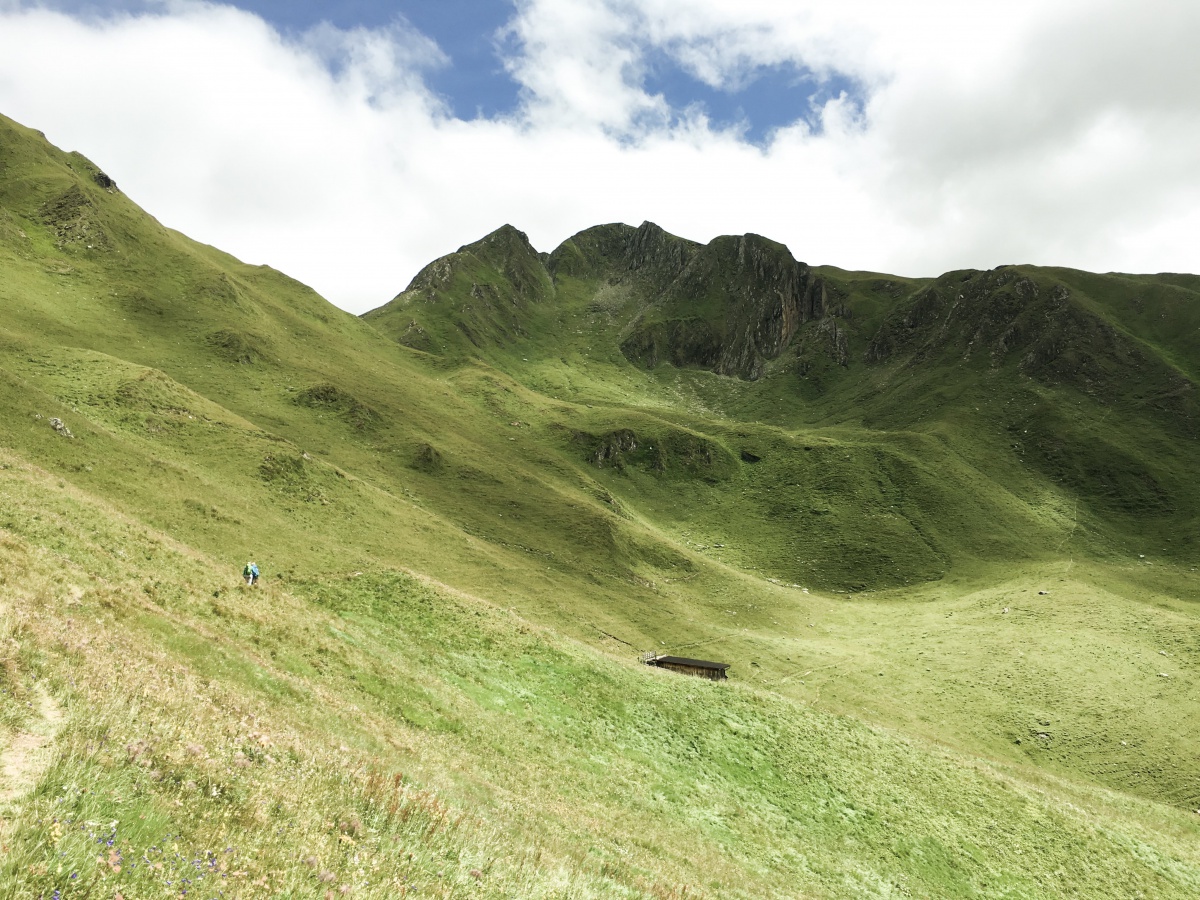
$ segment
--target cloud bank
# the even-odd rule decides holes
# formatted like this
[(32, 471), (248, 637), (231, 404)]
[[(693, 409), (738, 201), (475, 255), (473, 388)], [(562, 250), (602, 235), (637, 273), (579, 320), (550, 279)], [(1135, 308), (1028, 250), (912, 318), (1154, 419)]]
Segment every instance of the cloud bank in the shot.
[[(223, 4), (173, 0), (90, 18), (0, 0), (0, 111), (95, 160), (162, 222), (253, 262), (269, 264), (309, 283), (342, 308), (360, 312), (388, 301), (427, 262), (509, 221), (545, 250), (593, 223), (650, 220), (693, 240), (752, 230), (783, 241), (805, 262), (916, 275), (1019, 261), (1105, 271), (1200, 271), (1200, 20), (1200, 6), (1167, 0), (1015, 0), (979, 3), (769, 0), (519, 0), (497, 41), (507, 73), (521, 86), (520, 105), (501, 117), (463, 121), (428, 87), (427, 76), (454, 61), (401, 19), (386, 29), (339, 30), (328, 25), (285, 36), (256, 16)], [(851, 89), (776, 112), (784, 125), (756, 144), (740, 129), (713, 126), (701, 106), (675, 107), (646, 87), (651, 63), (664, 60), (710, 88), (733, 92), (764, 73), (802, 72), (815, 84), (846, 84)]]

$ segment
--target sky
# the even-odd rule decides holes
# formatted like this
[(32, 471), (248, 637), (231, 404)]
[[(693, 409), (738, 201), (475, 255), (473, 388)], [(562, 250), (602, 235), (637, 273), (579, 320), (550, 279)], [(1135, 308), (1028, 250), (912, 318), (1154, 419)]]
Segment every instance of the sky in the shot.
[(353, 0), (336, 3), (314, 0), (0, 0), (0, 112), (95, 161), (138, 203), (165, 224), (255, 264), (268, 264), (308, 283), (339, 307), (358, 313), (388, 302), (427, 263), (508, 223), (545, 251), (592, 224), (650, 221), (693, 241), (754, 231), (782, 242), (803, 262), (916, 276), (1020, 262), (1128, 272), (1200, 271), (1200, 4), (1177, 0), (687, 0)]

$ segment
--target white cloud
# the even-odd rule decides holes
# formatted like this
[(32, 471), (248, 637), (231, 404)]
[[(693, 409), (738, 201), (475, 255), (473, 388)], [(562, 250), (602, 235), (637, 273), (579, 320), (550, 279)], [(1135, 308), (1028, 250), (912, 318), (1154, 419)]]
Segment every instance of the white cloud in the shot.
[[(338, 304), (357, 312), (387, 301), (426, 262), (509, 221), (546, 249), (591, 223), (649, 219), (694, 240), (750, 229), (784, 241), (806, 261), (913, 274), (1018, 261), (1131, 271), (1200, 270), (1200, 246), (1193, 239), (1200, 185), (1200, 65), (1192, 49), (1200, 38), (1200, 8), (1167, 0), (1012, 0), (1006, 3), (736, 0), (521, 0), (509, 28), (509, 70), (523, 87), (524, 108), (500, 120), (456, 121), (426, 85), (426, 73), (449, 62), (432, 42), (401, 23), (390, 29), (341, 31), (327, 25), (286, 39), (255, 16), (222, 5), (175, 0), (147, 14), (84, 20), (0, 0), (0, 111), (95, 159), (129, 194), (165, 223), (253, 262), (266, 262), (308, 282)], [(650, 54), (663, 54), (713, 87), (736, 87), (761, 67), (788, 65), (862, 85), (864, 103), (835, 98), (820, 109), (816, 131), (799, 122), (758, 148), (647, 92), (643, 84)]]

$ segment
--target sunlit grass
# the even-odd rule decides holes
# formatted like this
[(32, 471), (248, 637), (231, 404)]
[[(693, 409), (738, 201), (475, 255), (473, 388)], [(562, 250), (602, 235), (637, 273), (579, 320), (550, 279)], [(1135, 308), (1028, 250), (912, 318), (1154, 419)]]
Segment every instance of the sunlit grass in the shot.
[[(403, 573), (366, 573), (254, 590), (231, 588), (216, 598), (200, 587), (210, 563), (78, 496), (56, 490), (43, 473), (17, 466), (2, 473), (6, 508), (50, 520), (61, 550), (40, 548), (12, 530), (5, 532), (6, 626), (23, 637), (15, 682), (47, 684), (66, 713), (51, 763), (22, 804), (3, 872), (38, 895), (70, 897), (110, 889), (128, 898), (218, 888), (230, 896), (322, 896), (323, 890), (384, 897), (407, 891), (436, 896), (836, 896), (906, 890), (937, 895), (1038, 896), (1067, 887), (1101, 898), (1143, 889), (1161, 896), (1187, 896), (1200, 882), (1186, 817), (1163, 829), (1163, 810), (1068, 786), (1026, 783), (1015, 768), (994, 769), (752, 688), (696, 682), (606, 659), (485, 602), (433, 589)], [(152, 591), (126, 560), (150, 544), (161, 554)], [(107, 561), (81, 567), (69, 558), (89, 552)], [(1118, 805), (1122, 818), (1096, 827)]]
[[(919, 283), (841, 272), (852, 353), (844, 366), (783, 357), (753, 384), (693, 369), (638, 370), (618, 350), (624, 327), (642, 303), (635, 283), (580, 270), (548, 293), (533, 255), (514, 270), (500, 257), (456, 276), (455, 293), (416, 311), (448, 352), (411, 351), (273, 270), (248, 266), (160, 227), (123, 196), (98, 190), (87, 164), (0, 120), (0, 666), (0, 749), (7, 772), (0, 892), (33, 897), (653, 897), (1195, 897), (1200, 651), (1193, 637), (1200, 586), (1189, 555), (1198, 535), (1187, 392), (1160, 363), (1192, 371), (1191, 280), (1109, 280), (1060, 272), (1099, 318), (1084, 320), (1105, 369), (1036, 378), (951, 342), (869, 367), (863, 353), (876, 329), (901, 321)], [(732, 682), (708, 685), (637, 665), (649, 648), (730, 661)], [(455, 322), (474, 285), (536, 287), (510, 319), (504, 298)], [(61, 198), (105, 235), (100, 253), (72, 244)], [(1131, 289), (1163, 301), (1162, 319), (1124, 306)], [(263, 585), (250, 591), (236, 577), (249, 556), (264, 568)], [(1139, 365), (1116, 366), (1111, 341)]]

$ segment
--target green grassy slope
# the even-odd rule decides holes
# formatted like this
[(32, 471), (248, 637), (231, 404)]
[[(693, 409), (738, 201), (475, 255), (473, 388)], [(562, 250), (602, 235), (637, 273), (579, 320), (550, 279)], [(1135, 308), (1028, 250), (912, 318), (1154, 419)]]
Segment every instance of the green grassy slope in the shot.
[[(663, 283), (702, 256), (693, 244), (663, 254), (652, 278), (628, 261), (636, 230), (605, 225), (577, 236), (549, 256), (557, 284), (555, 328), (512, 345), (445, 359), (452, 366), (481, 358), (532, 389), (585, 406), (569, 421), (551, 421), (546, 437), (585, 452), (617, 506), (687, 548), (759, 579), (860, 595), (865, 591), (906, 600), (887, 627), (919, 645), (908, 624), (914, 596), (953, 597), (939, 586), (913, 593), (919, 583), (946, 579), (960, 593), (977, 584), (990, 598), (1037, 588), (1044, 571), (1088, 571), (1075, 589), (1097, 600), (1097, 616), (1129, 597), (1145, 599), (1138, 576), (1166, 562), (1166, 592), (1186, 616), (1197, 591), (1191, 567), (1197, 541), (1191, 385), (1169, 348), (1150, 342), (1122, 318), (1116, 297), (1063, 278), (1060, 271), (1008, 266), (991, 273), (959, 272), (923, 282), (819, 268), (827, 294), (827, 315), (801, 323), (788, 347), (752, 382), (704, 372), (712, 357), (694, 356), (695, 367), (634, 368), (619, 350), (630, 326), (663, 313)], [(955, 675), (951, 708), (933, 734), (967, 733), (998, 752), (1011, 752), (1038, 708), (1038, 689), (1006, 671), (1019, 630), (1004, 628), (998, 644), (965, 649), (994, 692), (978, 711), (985, 723), (959, 728), (963, 681)], [(1083, 685), (1086, 701), (1076, 699), (1076, 654), (1102, 653), (1111, 659), (1123, 640), (1137, 645), (1140, 660), (1158, 651), (1123, 629), (1117, 642), (1069, 642), (1046, 654), (1062, 663), (1045, 680), (1071, 683), (1050, 704), (1056, 714), (1095, 732), (1121, 732), (1146, 710), (1156, 689), (1115, 663), (1119, 717), (1095, 718), (1105, 696)], [(1152, 789), (1141, 764), (1119, 750), (1096, 751), (1085, 737), (1062, 757), (1108, 783), (1130, 785), (1185, 804), (1193, 793), (1187, 764)], [(929, 699), (947, 689), (938, 676), (908, 661), (883, 668), (903, 685), (873, 706), (877, 717), (914, 724), (905, 707), (910, 689)], [(863, 705), (879, 684), (857, 679), (845, 709)], [(706, 586), (696, 608), (747, 589)], [(769, 640), (770, 652), (738, 645), (736, 659), (755, 653), (780, 661), (780, 644)], [(755, 625), (780, 626), (780, 606), (768, 603)], [(691, 577), (682, 571), (653, 581), (661, 591)], [(385, 307), (368, 317), (386, 329), (398, 310)], [(1194, 712), (1170, 715), (1188, 735), (1194, 734)], [(1170, 277), (1126, 278), (1124, 283), (1175, 285)], [(669, 465), (665, 449), (682, 440), (689, 450)], [(726, 617), (757, 606), (756, 598), (724, 608)], [(710, 315), (714, 300), (706, 294), (690, 314)], [(739, 303), (735, 277), (726, 276), (726, 296)], [(678, 289), (666, 294), (676, 308), (687, 300)], [(871, 666), (850, 652), (846, 666)], [(1138, 700), (1119, 700), (1133, 683)], [(1120, 763), (1099, 760), (1114, 751)]]
[[(434, 264), (394, 303), (360, 321), (270, 268), (250, 267), (154, 223), (93, 165), (5, 119), (0, 123), (0, 570), (6, 647), (0, 739), (9, 848), (0, 878), (40, 894), (156, 896), (198, 871), (236, 896), (317, 896), (345, 885), (368, 897), (409, 890), (437, 896), (1188, 896), (1196, 890), (1197, 678), (1195, 536), (1189, 337), (1160, 330), (1146, 307), (1168, 296), (1172, 321), (1186, 325), (1192, 280), (1121, 277), (1146, 292), (1139, 307), (1104, 277), (1046, 270), (954, 275), (921, 282), (815, 268), (825, 294), (771, 359), (761, 355), (787, 328), (736, 345), (763, 363), (752, 382), (689, 367), (635, 365), (621, 349), (640, 322), (692, 313), (673, 279), (724, 258), (648, 225), (593, 228), (545, 256), (509, 227)], [(652, 648), (733, 661), (732, 685), (697, 684), (637, 665), (637, 653)], [(1016, 302), (1022, 276), (1059, 315), (1055, 341), (1006, 328), (1046, 312)], [(727, 269), (729, 296), (752, 300), (731, 319), (740, 334), (770, 310)], [(948, 312), (966, 283), (989, 315), (960, 321)], [(268, 576), (257, 593), (236, 588), (236, 574), (251, 555)], [(780, 247), (757, 238), (747, 258), (788, 266)], [(937, 332), (905, 325), (923, 314), (951, 323)], [(750, 266), (758, 286), (798, 283)], [(717, 293), (699, 312), (723, 316)]]
[[(558, 291), (542, 311), (543, 326), (515, 343), (500, 334), (478, 350), (460, 347), (440, 356), (447, 366), (481, 361), (541, 393), (609, 409), (578, 441), (592, 454), (614, 435), (637, 439), (639, 407), (682, 427), (741, 459), (733, 478), (697, 470), (696, 508), (683, 504), (680, 517), (701, 520), (710, 501), (726, 534), (761, 549), (754, 566), (773, 565), (776, 577), (845, 589), (875, 588), (933, 578), (971, 562), (1041, 557), (1069, 517), (1075, 543), (1102, 557), (1120, 552), (1131, 531), (1186, 555), (1195, 544), (1199, 498), (1190, 472), (1196, 437), (1195, 385), (1174, 358), (1188, 353), (1185, 341), (1156, 345), (1122, 317), (1121, 284), (1166, 285), (1175, 297), (1172, 316), (1184, 316), (1186, 290), (1163, 278), (1124, 278), (1106, 291), (1058, 279), (1056, 271), (1006, 267), (990, 273), (960, 272), (923, 282), (797, 266), (785, 249), (759, 238), (721, 239), (706, 249), (656, 236), (659, 253), (647, 276), (641, 235), (655, 231), (604, 226), (573, 238), (548, 257)], [(418, 310), (408, 294), (366, 317), (399, 340), (416, 315), (434, 331), (461, 327), (459, 294), (473, 290), (466, 282), (448, 284)], [(486, 282), (499, 272), (472, 251), (438, 262)], [(745, 352), (760, 360), (746, 369), (753, 382), (712, 376)], [(607, 450), (592, 462), (634, 472)], [(804, 552), (784, 555), (771, 540), (776, 535)], [(636, 485), (630, 501), (654, 491), (650, 483)], [(863, 535), (866, 551), (854, 548), (853, 533)], [(653, 435), (648, 431), (640, 452), (649, 454)], [(663, 466), (647, 464), (662, 483)], [(652, 369), (638, 371), (625, 356)], [(883, 545), (888, 556), (868, 558)], [(823, 519), (832, 510), (845, 521)]]
[[(347, 885), (359, 896), (393, 896), (399, 891), (446, 896), (838, 897), (843, 896), (1042, 896), (1049, 894), (1189, 896), (1200, 884), (1194, 815), (941, 748), (748, 685), (712, 686), (610, 659), (482, 601), (393, 572), (330, 575), (252, 591), (227, 587), (224, 567), (7, 455), (0, 483), (10, 520), (4, 527), (5, 626), (10, 639), (3, 702), (8, 728), (29, 728), (28, 698), (52, 694), (66, 714), (52, 759), (20, 807), (0, 877), (32, 896), (120, 891), (125, 896), (155, 896), (174, 888), (239, 896), (311, 896)], [(1040, 728), (1063, 739), (1058, 722)]]

